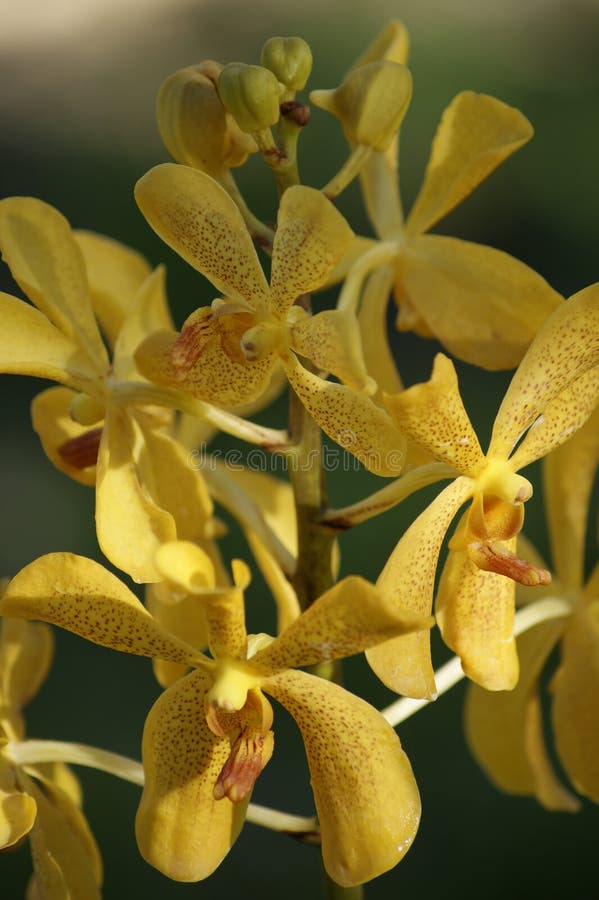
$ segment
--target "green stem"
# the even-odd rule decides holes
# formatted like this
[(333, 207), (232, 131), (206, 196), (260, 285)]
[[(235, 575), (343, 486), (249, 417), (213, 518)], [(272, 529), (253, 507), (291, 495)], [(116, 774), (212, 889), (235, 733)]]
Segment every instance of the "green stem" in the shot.
[(364, 893), (362, 884), (351, 887), (343, 887), (339, 885), (330, 878), (325, 871), (324, 878), (324, 893), (326, 900), (362, 900)]

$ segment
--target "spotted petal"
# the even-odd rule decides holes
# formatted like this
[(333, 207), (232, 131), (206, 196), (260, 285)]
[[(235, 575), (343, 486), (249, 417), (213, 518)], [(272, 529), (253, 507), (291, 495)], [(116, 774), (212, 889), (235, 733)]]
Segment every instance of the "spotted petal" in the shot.
[(297, 185), (287, 189), (281, 200), (278, 216), (278, 225), (273, 246), (271, 278), (271, 309), (281, 317), (300, 294), (311, 292), (322, 287), (330, 274), (349, 249), (354, 238), (353, 232), (341, 214), (321, 192), (312, 188)]
[(141, 285), (151, 273), (150, 266), (141, 254), (125, 245), (106, 236), (83, 230), (76, 230), (72, 233), (84, 259), (94, 312), (111, 346), (115, 343), (117, 335)]
[(476, 685), (470, 685), (467, 695), (465, 714), (466, 735), (472, 752), (493, 783), (501, 790), (518, 795), (536, 796), (546, 808), (572, 811), (578, 808), (578, 802), (560, 783), (553, 769), (545, 745), (538, 692), (540, 675), (548, 656), (563, 630), (565, 624), (553, 621), (544, 623), (517, 638), (521, 672), (517, 686), (511, 691), (490, 692)]
[(563, 300), (544, 279), (532, 269), (505, 252), (479, 244), (444, 236), (423, 235), (409, 242), (399, 254), (397, 264), (397, 284), (401, 289), (398, 300), (401, 306), (401, 294), (405, 295), (431, 332), (453, 354), (460, 359), (488, 370), (507, 369), (516, 367), (544, 321)]
[[(400, 539), (377, 581), (377, 587), (397, 604), (398, 613), (416, 618), (429, 616), (432, 609), (435, 576), (440, 550), (446, 531), (459, 508), (472, 494), (473, 484), (470, 479), (460, 477), (446, 487), (414, 522)], [(428, 630), (392, 639), (368, 650), (366, 656), (371, 668), (391, 690), (413, 697), (435, 697), (436, 690), (430, 652), (430, 636)]]
[(246, 226), (236, 204), (219, 184), (203, 172), (180, 165), (167, 163), (155, 167), (140, 179), (135, 188), (135, 197), (142, 212), (151, 226), (165, 242), (187, 262), (209, 279), (219, 292), (234, 299), (247, 301), (255, 308), (264, 308), (267, 302), (268, 286)]
[(353, 391), (347, 386), (326, 381), (310, 372), (300, 364), (293, 354), (289, 354), (284, 361), (290, 383), (308, 412), (327, 435), (344, 449), (356, 456), (365, 467), (376, 474), (390, 477), (399, 475), (405, 462), (405, 437), (393, 424), (386, 412), (372, 402), (367, 396)]
[(532, 138), (533, 130), (531, 124), (518, 110), (490, 96), (465, 90), (456, 96), (444, 112), (434, 139), (424, 181), (406, 224), (406, 230), (412, 236), (426, 231), (455, 207), (506, 158)]
[(12, 197), (0, 201), (0, 248), (15, 280), (30, 299), (64, 335), (77, 343), (102, 370), (108, 365), (108, 357), (93, 315), (83, 257), (74, 239), (68, 222), (57, 210), (37, 199), (25, 197)]
[[(173, 596), (171, 588), (167, 583), (159, 582), (147, 586), (145, 594), (145, 605), (156, 621), (167, 631), (199, 649), (205, 648), (208, 643), (208, 633), (204, 607), (200, 596), (188, 594)], [(184, 663), (178, 663), (156, 658), (153, 662), (154, 673), (160, 685), (165, 689), (184, 675), (189, 667)]]
[(345, 887), (364, 883), (387, 871), (398, 863), (412, 844), (420, 820), (420, 800), (412, 769), (396, 734), (375, 709), (337, 685), (299, 671), (283, 671), (270, 679), (263, 688), (285, 706), (297, 722), (304, 740), (322, 838), (322, 851), (325, 868), (333, 881)]
[(114, 575), (92, 560), (67, 553), (52, 553), (39, 558), (24, 568), (12, 579), (4, 596), (0, 602), (0, 614), (44, 621), (64, 628), (95, 643), (118, 650), (144, 656), (157, 657), (188, 665), (198, 661), (198, 655), (191, 646), (167, 632), (156, 622), (130, 590)]
[(579, 292), (557, 308), (544, 324), (524, 357), (509, 386), (495, 420), (489, 455), (506, 458), (524, 432), (552, 401), (588, 371), (599, 364), (599, 282)]
[(357, 320), (353, 313), (347, 310), (327, 310), (301, 320), (291, 329), (292, 347), (296, 352), (310, 360), (318, 369), (329, 372), (355, 390), (372, 393), (374, 383), (367, 372), (362, 350), (360, 332)]
[(185, 882), (199, 881), (209, 876), (218, 866), (236, 839), (242, 827), (247, 802), (233, 803), (226, 797), (214, 800), (213, 789), (230, 752), (229, 740), (215, 737), (208, 727), (203, 714), (205, 696), (212, 679), (198, 670), (177, 682), (160, 696), (152, 708), (145, 724), (142, 747), (145, 784), (136, 820), (136, 831), (139, 848), (145, 860), (173, 880)]

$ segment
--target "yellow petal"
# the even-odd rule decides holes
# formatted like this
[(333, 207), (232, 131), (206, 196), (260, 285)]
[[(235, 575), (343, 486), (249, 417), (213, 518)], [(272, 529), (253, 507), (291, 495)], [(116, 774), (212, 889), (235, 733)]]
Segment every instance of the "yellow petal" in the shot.
[(478, 440), (462, 402), (459, 390), (457, 376), (452, 361), (442, 354), (436, 354), (431, 379), (395, 395), (385, 395), (384, 403), (394, 421), (410, 439), (432, 454), (436, 459), (446, 463), (465, 475), (474, 476), (483, 456)]
[(409, 50), (409, 35), (407, 29), (399, 19), (392, 19), (386, 23), (382, 30), (361, 55), (352, 65), (352, 69), (380, 60), (386, 60), (407, 65)]
[(224, 406), (234, 406), (257, 399), (268, 389), (273, 373), (276, 357), (271, 353), (261, 359), (250, 362), (241, 357), (234, 359), (225, 352), (221, 344), (220, 337), (216, 336), (203, 347), (201, 352), (189, 366), (174, 365), (170, 352), (179, 338), (178, 333), (161, 330), (146, 339), (136, 351), (135, 360), (139, 371), (148, 379), (158, 384), (176, 388), (198, 399)]
[[(437, 620), (445, 643), (460, 657), (465, 674), (475, 682), (491, 691), (512, 690), (518, 681), (518, 660), (513, 632), (515, 605), (515, 584), (510, 578), (477, 568), (466, 551), (451, 550), (448, 555), (439, 586), (436, 607)], [(515, 538), (506, 543), (511, 550), (515, 548)]]
[(506, 458), (523, 433), (554, 399), (588, 371), (599, 364), (599, 282), (579, 292), (557, 308), (541, 328), (514, 375), (496, 417), (488, 455)]
[(135, 188), (135, 197), (142, 212), (151, 226), (165, 242), (187, 262), (209, 279), (219, 292), (229, 297), (250, 302), (254, 308), (265, 307), (269, 293), (267, 283), (242, 216), (234, 202), (222, 187), (205, 173), (180, 165), (167, 163), (155, 167), (140, 179)]
[(563, 301), (542, 277), (526, 265), (503, 251), (482, 245), (445, 236), (425, 235), (410, 241), (398, 256), (397, 277), (401, 290), (434, 335), (455, 357), (488, 370), (512, 368), (518, 364), (544, 321)]
[(205, 597), (205, 613), (207, 621), (210, 651), (215, 659), (231, 657), (244, 660), (247, 655), (247, 636), (245, 622), (244, 592), (251, 580), (250, 570), (244, 562), (235, 558), (232, 562), (234, 586), (219, 588)]
[(76, 342), (59, 331), (44, 315), (24, 301), (0, 292), (0, 313), (3, 331), (3, 338), (0, 350), (0, 371), (7, 374), (25, 374), (60, 382), (68, 386), (84, 388), (86, 384), (96, 381), (99, 376), (98, 370)]
[(254, 532), (245, 528), (244, 532), (251, 551), (275, 603), (277, 611), (277, 634), (279, 634), (296, 620), (301, 611), (300, 605), (296, 592), (275, 557), (269, 550), (263, 540)]
[(110, 561), (138, 582), (150, 582), (160, 580), (154, 564), (154, 556), (161, 543), (176, 539), (176, 527), (174, 518), (169, 512), (159, 507), (140, 478), (135, 450), (140, 438), (133, 421), (125, 412), (110, 407), (107, 413), (98, 458), (96, 498), (96, 526), (98, 541), (103, 552)]
[[(49, 459), (58, 469), (77, 481), (88, 486), (96, 484), (96, 461), (93, 457), (92, 442), (84, 438), (90, 433), (90, 428), (79, 424), (72, 419), (69, 412), (71, 403), (78, 394), (67, 388), (52, 386), (34, 397), (31, 407), (32, 425), (39, 437), (45, 452)], [(72, 441), (76, 441), (81, 451), (81, 459), (90, 465), (76, 466), (68, 461), (69, 457), (61, 454), (60, 449), (66, 445), (73, 447)], [(87, 442), (92, 460), (84, 459), (82, 442)], [(94, 435), (97, 430), (92, 428)]]
[(148, 422), (141, 416), (137, 416), (136, 420), (143, 434), (143, 444), (141, 448), (138, 464), (141, 480), (147, 487), (157, 505), (172, 515), (176, 525), (176, 533), (179, 540), (202, 541), (207, 537), (207, 529), (213, 513), (213, 507), (204, 478), (200, 470), (192, 465), (189, 454), (182, 445), (161, 429), (149, 427)]
[(471, 751), (492, 782), (501, 790), (513, 794), (535, 796), (546, 808), (572, 811), (578, 807), (578, 802), (559, 782), (545, 748), (538, 693), (540, 675), (548, 656), (563, 630), (563, 622), (545, 622), (520, 636), (517, 642), (521, 668), (518, 684), (512, 691), (491, 692), (472, 684), (468, 689), (465, 710), (465, 723), (466, 735)]
[(271, 278), (271, 309), (280, 316), (289, 308), (297, 297), (320, 288), (351, 246), (354, 235), (344, 218), (321, 192), (312, 188), (297, 185), (287, 189), (282, 197), (278, 215), (278, 225), (273, 246)]
[(418, 828), (420, 816), (420, 800), (412, 769), (396, 734), (377, 711), (362, 700), (334, 684), (299, 671), (284, 671), (272, 677), (263, 688), (286, 707), (300, 727), (306, 750), (321, 833), (324, 865), (330, 877), (338, 884), (347, 887), (369, 881), (396, 865), (410, 848)]
[[(164, 582), (147, 585), (145, 596), (146, 607), (157, 622), (170, 633), (199, 649), (205, 648), (208, 643), (208, 633), (202, 597), (187, 594), (173, 598), (170, 586)], [(188, 665), (155, 658), (153, 664), (154, 673), (160, 685), (165, 689), (184, 675), (188, 669)]]
[[(510, 460), (510, 465), (517, 470), (544, 456), (568, 440), (588, 419), (599, 401), (599, 365), (583, 374), (546, 405), (542, 413), (533, 424), (520, 445)], [(595, 418), (595, 428), (599, 424)]]
[(12, 769), (4, 760), (0, 759), (0, 851), (17, 844), (25, 836), (30, 833), (36, 818), (37, 807), (34, 799), (21, 791), (17, 783)]
[(160, 696), (147, 717), (143, 738), (142, 754), (145, 776), (145, 785), (136, 820), (136, 832), (140, 852), (146, 860), (169, 878), (184, 882), (199, 881), (209, 876), (218, 866), (236, 839), (242, 826), (247, 803), (234, 804), (226, 797), (216, 801), (213, 795), (213, 789), (230, 752), (229, 740), (216, 737), (208, 728), (203, 713), (205, 695), (212, 681), (203, 673), (196, 671), (176, 683)]
[(74, 230), (73, 235), (83, 255), (91, 296), (91, 300), (95, 315), (111, 346), (115, 343), (116, 337), (138, 291), (145, 279), (150, 275), (151, 267), (140, 253), (106, 236), (83, 230)]
[(68, 900), (75, 897), (85, 900), (101, 900), (101, 872), (99, 855), (88, 827), (81, 813), (74, 804), (68, 805), (68, 798), (64, 794), (57, 803), (58, 789), (46, 783), (43, 791), (30, 779), (21, 773), (20, 778), (25, 781), (28, 793), (34, 798), (38, 808), (36, 822), (30, 833), (30, 842), (37, 890), (44, 900)]
[(553, 725), (559, 758), (572, 783), (578, 791), (595, 802), (599, 802), (599, 712), (596, 700), (599, 689), (599, 604), (595, 603), (590, 606), (580, 606), (576, 609), (564, 634), (562, 645), (562, 662), (554, 680)]
[(426, 231), (455, 207), (506, 158), (528, 141), (534, 133), (531, 124), (518, 110), (490, 96), (465, 90), (456, 96), (444, 112), (434, 139), (424, 181), (406, 224), (406, 230), (411, 236)]
[(356, 316), (348, 310), (327, 310), (313, 316), (304, 318), (291, 328), (291, 345), (293, 350), (309, 360), (319, 369), (332, 374), (355, 390), (371, 393), (375, 385), (367, 372), (362, 350), (360, 332)]
[[(473, 484), (468, 478), (458, 478), (444, 489), (410, 527), (399, 541), (379, 577), (377, 587), (397, 605), (398, 613), (415, 618), (429, 616), (432, 610), (434, 583), (439, 554), (446, 531), (459, 508), (472, 494)], [(366, 656), (373, 671), (390, 689), (407, 696), (433, 698), (436, 694), (436, 690), (430, 652), (430, 633), (426, 630), (415, 634), (397, 637), (367, 651)]]
[(189, 541), (179, 540), (162, 544), (156, 552), (155, 561), (157, 569), (164, 580), (170, 582), (173, 587), (184, 593), (200, 594), (215, 587), (215, 576), (214, 567), (208, 555), (200, 547)]
[(369, 277), (364, 290), (358, 318), (364, 356), (367, 370), (377, 384), (378, 391), (373, 397), (377, 402), (382, 403), (382, 392), (397, 393), (403, 390), (403, 385), (389, 344), (387, 324), (387, 310), (393, 277), (391, 266), (382, 266)]
[(0, 249), (16, 281), (31, 300), (64, 334), (78, 344), (98, 366), (100, 372), (108, 366), (108, 357), (93, 315), (83, 257), (74, 239), (68, 222), (57, 210), (37, 199), (25, 197), (12, 197), (0, 201)]
[(352, 266), (365, 254), (367, 250), (371, 249), (378, 243), (372, 238), (368, 238), (355, 235), (346, 249), (341, 259), (330, 274), (322, 287), (325, 289), (339, 283), (345, 279)]
[(366, 396), (351, 390), (347, 386), (326, 381), (304, 368), (292, 354), (288, 354), (284, 361), (289, 381), (307, 411), (327, 435), (345, 450), (355, 455), (366, 468), (378, 475), (396, 477), (401, 473), (405, 460), (405, 437), (393, 424), (386, 412), (376, 405)]
[(363, 578), (351, 575), (337, 584), (320, 597), (272, 643), (252, 657), (252, 664), (269, 669), (294, 668), (310, 666), (334, 659), (338, 659), (358, 653), (370, 647), (396, 636), (429, 628), (433, 622), (432, 617), (403, 615), (392, 597), (383, 593)]
[(116, 378), (122, 380), (140, 380), (134, 360), (134, 354), (137, 348), (147, 336), (161, 329), (171, 328), (172, 324), (166, 298), (165, 281), (166, 274), (164, 267), (160, 266), (144, 280), (129, 300), (129, 305), (121, 322), (114, 346), (113, 372)]
[(170, 634), (157, 623), (134, 595), (118, 578), (94, 561), (68, 553), (53, 553), (39, 558), (20, 571), (12, 580), (0, 604), (0, 613), (4, 615), (41, 620), (64, 628), (95, 643), (118, 650), (144, 656), (157, 657), (188, 665), (197, 660), (198, 655), (190, 645)]
[(46, 677), (51, 664), (53, 652), (53, 636), (51, 630), (45, 625), (28, 623), (22, 620), (5, 617), (0, 624), (0, 694), (3, 706), (15, 710), (21, 710), (35, 696)]

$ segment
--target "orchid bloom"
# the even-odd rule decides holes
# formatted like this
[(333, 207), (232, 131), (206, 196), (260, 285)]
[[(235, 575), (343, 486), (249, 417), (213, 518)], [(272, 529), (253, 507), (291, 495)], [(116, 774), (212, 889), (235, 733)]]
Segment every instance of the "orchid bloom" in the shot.
[[(442, 235), (428, 234), (429, 230), (462, 202), (494, 169), (532, 137), (533, 127), (521, 112), (491, 96), (463, 90), (451, 102), (440, 119), (422, 185), (406, 221), (403, 217), (398, 178), (398, 136), (384, 153), (373, 150), (360, 175), (367, 210), (379, 240), (368, 243), (364, 237), (355, 242), (339, 275), (353, 263), (359, 277), (353, 280), (351, 270), (341, 306), (354, 306), (365, 275), (379, 269), (384, 276), (379, 288), (385, 303), (392, 287), (399, 310), (397, 328), (437, 339), (451, 354), (464, 361), (490, 370), (515, 368), (544, 320), (563, 300), (537, 272), (505, 252), (473, 242)], [(409, 43), (407, 32), (401, 23), (393, 20), (351, 69), (382, 60), (407, 65)], [(367, 305), (366, 320), (376, 316), (369, 303), (379, 303), (373, 296)], [(367, 353), (368, 370), (376, 379), (378, 375)], [(381, 329), (381, 341), (387, 343), (386, 333)]]
[(175, 662), (193, 670), (164, 691), (150, 711), (144, 730), (142, 754), (146, 782), (137, 817), (137, 839), (145, 859), (174, 880), (196, 881), (207, 877), (217, 867), (240, 832), (253, 784), (273, 752), (272, 710), (263, 690), (287, 708), (300, 728), (305, 744), (320, 827), (325, 868), (333, 879), (345, 887), (367, 881), (394, 866), (409, 848), (418, 826), (421, 804), (411, 768), (395, 733), (374, 708), (337, 685), (299, 669), (354, 654), (388, 637), (431, 626), (430, 616), (406, 621), (375, 587), (359, 577), (346, 578), (324, 594), (274, 640), (266, 635), (246, 636), (243, 595), (250, 573), (241, 561), (233, 562), (234, 587), (215, 589), (213, 570), (206, 554), (189, 542), (173, 542), (160, 548), (156, 563), (165, 577), (189, 593), (195, 593), (207, 616), (211, 659), (161, 627), (123, 583), (96, 562), (66, 553), (50, 554), (31, 563), (13, 579), (0, 606), (1, 614), (38, 619), (61, 626), (94, 642), (118, 650)]
[[(461, 401), (454, 368), (449, 359), (439, 353), (431, 380), (385, 399), (390, 414), (399, 419), (409, 439), (419, 443), (437, 459), (454, 467), (459, 476), (438, 495), (401, 538), (378, 579), (378, 587), (415, 615), (430, 613), (438, 557), (445, 534), (462, 503), (472, 501), (449, 545), (450, 550), (438, 591), (436, 615), (444, 640), (461, 659), (465, 674), (489, 690), (511, 690), (518, 681), (518, 660), (513, 634), (515, 581), (530, 586), (548, 581), (549, 573), (515, 556), (515, 539), (523, 524), (524, 504), (532, 495), (532, 485), (518, 471), (556, 448), (585, 422), (599, 399), (599, 283), (577, 293), (551, 315), (531, 345), (514, 376), (496, 416), (488, 452), (484, 455)], [(368, 651), (367, 658), (375, 671), (390, 688), (414, 697), (434, 697), (435, 687), (428, 633), (399, 638)]]
[[(152, 559), (160, 543), (177, 538), (201, 539), (213, 509), (200, 473), (189, 466), (185, 450), (167, 432), (172, 412), (149, 405), (143, 391), (149, 386), (136, 370), (132, 353), (146, 334), (170, 323), (164, 295), (164, 271), (160, 268), (153, 273), (139, 254), (107, 238), (85, 232), (72, 232), (66, 219), (51, 206), (32, 198), (10, 198), (0, 201), (0, 247), (15, 279), (34, 305), (7, 294), (0, 294), (3, 340), (0, 349), (0, 371), (46, 378), (62, 384), (39, 393), (32, 403), (33, 424), (51, 461), (62, 471), (84, 484), (96, 485), (96, 525), (99, 544), (109, 560), (141, 583), (159, 580)], [(110, 363), (96, 317), (114, 350)]]
[[(379, 475), (398, 475), (397, 456), (371, 452), (375, 438), (390, 451), (401, 447), (403, 439), (384, 411), (372, 403), (368, 396), (376, 387), (366, 371), (361, 350), (359, 329), (353, 313), (330, 309), (311, 316), (295, 301), (304, 294), (321, 287), (352, 241), (353, 233), (342, 216), (320, 192), (301, 185), (287, 189), (281, 199), (273, 249), (270, 286), (266, 280), (244, 220), (230, 195), (207, 174), (181, 165), (162, 164), (149, 171), (136, 185), (136, 200), (150, 225), (184, 260), (208, 278), (222, 295), (209, 306), (198, 309), (186, 320), (180, 334), (163, 329), (144, 341), (135, 356), (141, 372), (156, 384), (175, 387), (197, 398), (224, 406), (236, 406), (261, 396), (282, 363), (291, 385), (310, 414), (332, 439), (339, 442), (350, 428), (353, 434), (347, 448)], [(298, 359), (298, 355), (308, 360), (316, 369), (332, 373), (345, 384), (332, 383), (311, 372)]]
[[(552, 729), (558, 756), (564, 770), (577, 790), (599, 804), (599, 714), (597, 702), (599, 687), (599, 563), (585, 582), (585, 540), (592, 486), (599, 462), (599, 411), (598, 407), (584, 426), (569, 440), (544, 459), (544, 481), (548, 520), (555, 574), (549, 594), (565, 599), (572, 611), (559, 620), (543, 623), (519, 637), (520, 679), (515, 690), (493, 695), (474, 685), (469, 688), (466, 707), (466, 730), (469, 744), (476, 758), (494, 783), (505, 792), (534, 796), (548, 809), (576, 811), (580, 805), (578, 799), (562, 785), (554, 770), (545, 744), (540, 693), (540, 676), (553, 649), (559, 643), (561, 660), (550, 686), (552, 698)], [(549, 592), (548, 588), (537, 588), (535, 600)]]
[(11, 754), (11, 742), (24, 742), (23, 708), (37, 692), (47, 674), (53, 653), (52, 632), (47, 626), (6, 617), (0, 622), (0, 851), (17, 846), (25, 837), (29, 837), (34, 871), (27, 896), (57, 900), (67, 896), (90, 900), (101, 900), (102, 865), (98, 849), (81, 810), (81, 794), (78, 780), (64, 764), (21, 765)]

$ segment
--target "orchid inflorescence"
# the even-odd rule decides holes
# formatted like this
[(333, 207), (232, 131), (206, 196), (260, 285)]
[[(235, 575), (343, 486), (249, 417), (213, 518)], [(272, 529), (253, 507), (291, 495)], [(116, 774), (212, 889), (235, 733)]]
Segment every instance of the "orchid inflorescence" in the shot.
[[(556, 752), (575, 791), (599, 803), (599, 569), (585, 573), (584, 549), (591, 490), (599, 456), (599, 282), (565, 300), (534, 270), (501, 250), (428, 232), (533, 133), (524, 114), (491, 96), (465, 91), (453, 99), (439, 123), (421, 190), (405, 220), (398, 185), (398, 134), (412, 95), (406, 29), (392, 20), (334, 89), (311, 91), (311, 104), (337, 117), (348, 144), (348, 158), (322, 189), (301, 184), (297, 151), (311, 108), (300, 98), (312, 68), (312, 53), (303, 39), (274, 37), (265, 43), (259, 65), (205, 61), (174, 72), (158, 91), (159, 132), (174, 160), (151, 169), (134, 187), (138, 207), (158, 236), (214, 286), (216, 298), (175, 329), (166, 296), (164, 267), (153, 270), (137, 252), (97, 233), (74, 231), (57, 209), (30, 197), (0, 200), (0, 249), (26, 300), (1, 293), (0, 371), (56, 381), (33, 400), (32, 420), (47, 456), (65, 475), (96, 489), (96, 537), (107, 562), (145, 590), (143, 600), (113, 572), (91, 559), (56, 551), (33, 561), (2, 586), (0, 646), (0, 832), (3, 848), (29, 837), (34, 869), (28, 895), (38, 900), (100, 898), (102, 873), (99, 851), (81, 810), (81, 790), (67, 763), (91, 765), (144, 786), (134, 828), (142, 857), (172, 880), (204, 880), (220, 865), (247, 819), (320, 845), (332, 897), (375, 878), (397, 864), (414, 842), (420, 819), (420, 792), (394, 726), (467, 676), (466, 732), (473, 754), (495, 784), (505, 791), (533, 796), (550, 809), (577, 809), (580, 799), (558, 779), (545, 744), (539, 680), (554, 646), (562, 648), (551, 691)], [(41, 686), (53, 655), (50, 623), (114, 650), (150, 657), (162, 693), (147, 715), (140, 764), (101, 748), (26, 738), (22, 709)], [(316, 812), (304, 818), (249, 803), (254, 785), (273, 753), (276, 716), (268, 696), (286, 708), (302, 731)], [(393, 507), (421, 487), (449, 481), (399, 538), (374, 585), (355, 572), (337, 580), (344, 531)], [(219, 504), (238, 521), (276, 607), (277, 635), (247, 633), (244, 594), (253, 576), (245, 560), (223, 560)], [(464, 406), (452, 357), (487, 370), (517, 369), (497, 410), (486, 453)], [(383, 481), (378, 491), (339, 510), (328, 507), (322, 455), (322, 432)], [(387, 323), (389, 300), (397, 304), (397, 327), (440, 342), (429, 381), (403, 388)], [(289, 480), (192, 455), (220, 430), (286, 459)], [(253, 154), (260, 154), (274, 176), (280, 200), (273, 225), (251, 212), (232, 174)], [(534, 487), (522, 470), (541, 459), (553, 560), (549, 567), (523, 535), (524, 510)], [(381, 712), (342, 686), (341, 659), (363, 652), (377, 678), (403, 698)], [(355, 234), (334, 201), (358, 177), (374, 237)], [(287, 389), (290, 418), (283, 428), (265, 427), (251, 418)], [(436, 627), (456, 658), (435, 673), (429, 638)], [(337, 287), (337, 307), (319, 309), (320, 289)], [(442, 545), (457, 517), (441, 567)]]

